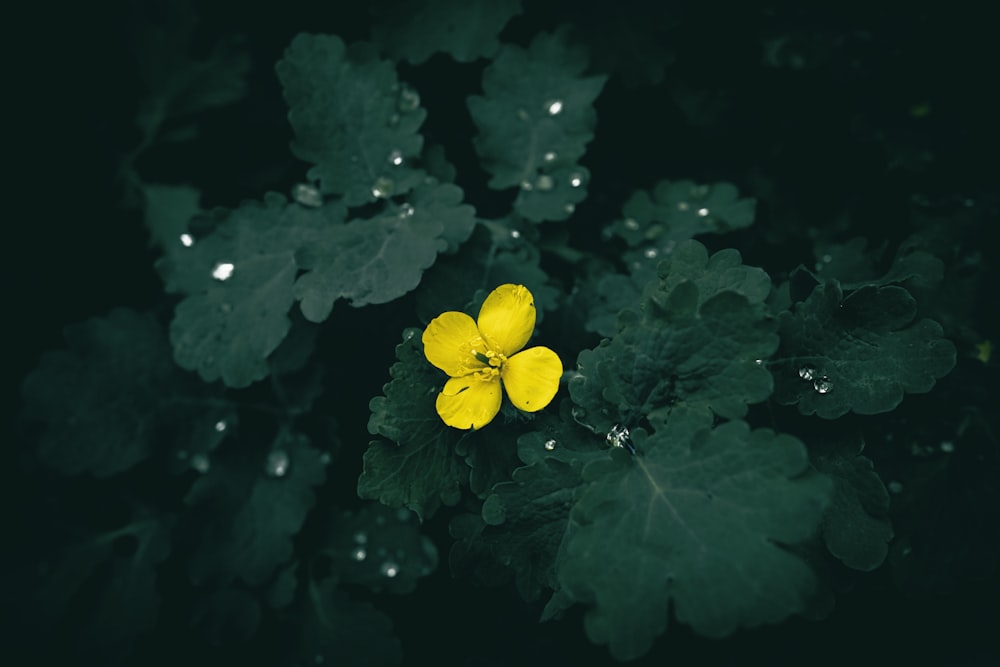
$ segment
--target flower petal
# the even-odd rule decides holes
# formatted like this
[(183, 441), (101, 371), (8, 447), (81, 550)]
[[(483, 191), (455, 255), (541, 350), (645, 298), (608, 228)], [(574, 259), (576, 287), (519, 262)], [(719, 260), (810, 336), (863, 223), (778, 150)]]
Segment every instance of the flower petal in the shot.
[(445, 424), (460, 429), (478, 429), (491, 422), (500, 409), (502, 393), (499, 376), (487, 381), (474, 374), (465, 377), (449, 379), (436, 399), (436, 410)]
[(503, 382), (511, 401), (518, 409), (529, 412), (535, 412), (547, 406), (554, 397), (558, 389), (563, 367), (558, 355), (549, 348), (538, 346), (523, 351), (507, 359), (501, 372)]
[(433, 319), (424, 330), (422, 337), (425, 356), (429, 362), (452, 377), (462, 376), (483, 365), (475, 359), (473, 352), (473, 344), (480, 339), (480, 333), (473, 319), (465, 313), (450, 310)]
[(498, 287), (487, 297), (482, 306), (478, 318), (478, 328), (489, 342), (496, 345), (499, 351), (508, 357), (522, 349), (529, 339), (535, 326), (536, 312), (533, 297), (530, 291), (522, 285), (505, 284)]

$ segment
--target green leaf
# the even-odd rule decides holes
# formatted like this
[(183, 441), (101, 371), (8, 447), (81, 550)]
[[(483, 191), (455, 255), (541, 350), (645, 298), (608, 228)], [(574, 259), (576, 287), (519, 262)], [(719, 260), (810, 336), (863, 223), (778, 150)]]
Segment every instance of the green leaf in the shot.
[(777, 361), (771, 367), (775, 380), (775, 398), (780, 404), (797, 405), (801, 413), (833, 419), (852, 411), (858, 414), (875, 414), (892, 410), (902, 401), (904, 393), (925, 393), (932, 389), (936, 380), (947, 374), (955, 364), (956, 347), (943, 337), (941, 326), (928, 318), (912, 323), (916, 308), (915, 301), (905, 289), (897, 286), (860, 288), (846, 297), (835, 282), (816, 287), (808, 299), (797, 305), (794, 312), (782, 312), (779, 317), (781, 344)]
[(586, 51), (570, 43), (565, 31), (537, 35), (527, 50), (515, 45), (504, 45), (494, 60), (483, 72), (483, 96), (469, 96), (468, 107), (479, 132), (474, 144), (486, 170), (492, 175), (488, 185), (495, 189), (520, 188), (515, 208), (521, 215), (533, 221), (566, 219), (585, 196), (587, 173), (578, 163), (591, 139), (596, 118), (593, 105), (606, 80), (604, 76), (582, 77), (587, 65)]
[(435, 409), (436, 398), (447, 377), (424, 359), (419, 330), (410, 329), (404, 332), (403, 341), (396, 348), (397, 362), (390, 369), (391, 381), (383, 387), (384, 396), (374, 397), (370, 403), (371, 414), (368, 425), (369, 432), (389, 439), (372, 441), (364, 456), (364, 469), (358, 481), (358, 495), (364, 499), (372, 499), (394, 508), (405, 507), (415, 512), (422, 521), (431, 516), (441, 504), (454, 505), (460, 500), (460, 487), (468, 477), (468, 467), (455, 453), (455, 444), (463, 432), (448, 427), (442, 422)]
[(469, 312), (474, 318), (484, 297), (499, 285), (509, 283), (526, 285), (534, 297), (537, 308), (537, 324), (542, 323), (545, 310), (552, 310), (557, 306), (558, 291), (550, 284), (548, 275), (540, 268), (541, 254), (536, 246), (513, 237), (505, 226), (489, 220), (477, 226), (468, 242), (462, 246), (461, 252), (441, 258), (425, 275), (421, 288), (417, 293), (417, 313), (422, 321), (429, 321), (443, 312), (458, 310)]
[(627, 660), (641, 657), (666, 627), (668, 611), (672, 606), (676, 618), (704, 636), (723, 637), (739, 628), (778, 622), (803, 609), (816, 582), (809, 567), (784, 547), (808, 539), (817, 527), (832, 486), (827, 478), (809, 472), (806, 450), (799, 440), (764, 429), (751, 431), (746, 423), (734, 420), (710, 430), (710, 417), (684, 410), (662, 431), (644, 440), (638, 431), (635, 442), (644, 456), (631, 456), (623, 450), (613, 450), (610, 459), (588, 463), (583, 474), (588, 483), (571, 513), (579, 527), (570, 535), (558, 565), (559, 581), (567, 595), (588, 606), (584, 622), (591, 642), (608, 645), (613, 658)]
[(414, 513), (404, 508), (393, 509), (372, 502), (356, 512), (346, 511), (339, 512), (321, 551), (330, 558), (330, 573), (342, 583), (363, 585), (374, 592), (386, 591), (396, 594), (408, 594), (415, 590), (419, 578), (429, 575), (436, 569), (438, 562), (437, 548), (429, 538), (422, 534)]
[(419, 106), (419, 96), (412, 89), (400, 87), (393, 63), (379, 59), (370, 44), (358, 43), (348, 47), (336, 36), (300, 34), (294, 39), (276, 68), (289, 108), (289, 119), (295, 134), (291, 149), (297, 157), (315, 165), (308, 171), (308, 179), (318, 182), (322, 193), (340, 195), (348, 206), (357, 206), (382, 198), (407, 192), (423, 179), (423, 173), (406, 163), (421, 153), (423, 139), (418, 131), (427, 113)]
[(218, 221), (213, 232), (161, 260), (156, 266), (165, 280), (167, 291), (189, 294), (178, 306), (170, 330), (175, 359), (182, 368), (197, 371), (206, 382), (221, 379), (229, 387), (244, 387), (269, 375), (267, 358), (276, 350), (292, 324), (287, 314), (295, 299), (294, 283), (300, 268), (297, 258), (298, 252), (334, 235), (343, 228), (344, 207), (336, 203), (317, 209), (287, 203), (283, 196), (271, 194), (261, 203), (250, 202), (231, 212), (219, 210), (212, 215)]
[(465, 63), (492, 56), (500, 47), (497, 36), (511, 18), (522, 11), (521, 0), (408, 0), (404, 2), (391, 0), (377, 4), (372, 11), (376, 21), (373, 30), (373, 41), (388, 55), (396, 60), (404, 59), (415, 66), (424, 63), (435, 53), (446, 53), (459, 62)]
[(507, 423), (495, 423), (490, 423), (490, 428), (467, 432), (456, 444), (456, 454), (464, 459), (469, 468), (469, 489), (480, 498), (484, 498), (497, 483), (509, 481), (512, 473), (519, 463), (516, 444), (518, 435), (522, 430), (517, 422)]
[(745, 296), (725, 290), (703, 300), (697, 283), (686, 279), (669, 291), (655, 290), (647, 294), (642, 315), (626, 309), (620, 316), (618, 333), (592, 350), (584, 350), (579, 354), (577, 373), (569, 382), (570, 395), (579, 408), (576, 413), (579, 421), (597, 432), (607, 432), (614, 423), (621, 423), (631, 427), (644, 416), (656, 428), (665, 422), (674, 406), (682, 405), (727, 419), (744, 416), (748, 404), (766, 399), (772, 388), (770, 374), (756, 361), (771, 356), (778, 344), (772, 323), (764, 318), (761, 306), (752, 304)]
[(930, 253), (914, 246), (920, 241), (912, 237), (901, 244), (890, 266), (883, 275), (878, 276), (875, 267), (885, 247), (870, 251), (866, 251), (867, 241), (864, 237), (856, 237), (844, 243), (818, 244), (814, 252), (816, 257), (816, 274), (822, 280), (839, 280), (842, 289), (849, 291), (865, 286), (885, 286), (893, 284), (908, 283), (921, 287), (933, 287), (940, 283), (943, 277), (944, 265), (942, 261)]
[(305, 436), (284, 432), (277, 436), (269, 453), (263, 457), (249, 456), (233, 462), (215, 462), (191, 488), (185, 499), (186, 506), (200, 510), (192, 516), (206, 515), (201, 542), (189, 560), (189, 573), (193, 583), (201, 585), (209, 580), (226, 586), (237, 579), (253, 586), (264, 585), (279, 567), (292, 557), (292, 540), (301, 528), (315, 501), (315, 487), (323, 483), (326, 476), (320, 452), (310, 446)]
[(425, 270), (433, 265), (439, 253), (458, 247), (471, 234), (474, 223), (474, 211), (471, 206), (461, 204), (462, 189), (450, 184), (422, 186), (414, 193), (410, 203), (387, 209), (369, 220), (353, 220), (301, 255), (301, 267), (310, 270), (298, 279), (295, 286), (295, 297), (302, 300), (302, 312), (310, 321), (321, 322), (328, 317), (337, 298), (348, 298), (354, 307), (390, 302), (417, 287)]
[(298, 562), (293, 561), (285, 567), (281, 568), (267, 589), (264, 598), (269, 606), (273, 609), (280, 609), (289, 606), (294, 600), (298, 587)]
[(182, 234), (187, 234), (189, 221), (201, 211), (199, 203), (201, 195), (199, 189), (186, 185), (143, 184), (145, 207), (144, 222), (150, 233), (150, 245), (166, 249), (174, 249), (179, 245), (183, 245)]
[(889, 496), (879, 476), (874, 472), (871, 460), (861, 455), (865, 443), (859, 438), (846, 438), (835, 442), (810, 445), (810, 458), (816, 469), (830, 477), (834, 485), (831, 503), (824, 514), (822, 525), (823, 539), (830, 553), (849, 567), (863, 571), (873, 570), (882, 564), (888, 552), (888, 544), (894, 535), (889, 515)]
[(44, 422), (44, 431), (40, 434), (37, 455), (42, 462), (64, 474), (75, 475), (87, 472), (103, 478), (125, 471), (150, 456), (158, 445), (175, 446), (206, 444), (199, 436), (213, 437), (215, 423), (232, 415), (232, 407), (225, 401), (207, 399), (205, 387), (188, 379), (172, 362), (169, 344), (161, 326), (150, 316), (129, 310), (115, 309), (105, 318), (95, 318), (65, 329), (69, 349), (46, 352), (23, 383), (24, 414), (28, 419)]
[(346, 593), (338, 588), (335, 580), (328, 578), (322, 582), (310, 581), (301, 621), (296, 625), (300, 641), (295, 664), (319, 664), (382, 667), (392, 667), (401, 663), (402, 655), (399, 641), (392, 633), (392, 619), (369, 603), (351, 600)]
[(687, 180), (673, 182), (665, 180), (658, 183), (651, 193), (644, 190), (637, 190), (623, 206), (624, 219), (614, 223), (610, 228), (613, 233), (625, 239), (629, 246), (655, 249), (661, 254), (671, 252), (675, 243), (703, 234), (718, 234), (750, 226), (754, 221), (756, 202), (754, 198), (740, 198), (736, 187), (727, 181), (708, 185), (699, 185)]
[(693, 281), (697, 286), (701, 304), (721, 292), (734, 292), (743, 296), (752, 304), (763, 304), (770, 294), (771, 282), (767, 273), (760, 268), (743, 265), (740, 253), (734, 249), (723, 249), (709, 256), (706, 247), (694, 239), (678, 243), (675, 249), (657, 266), (660, 282), (658, 290), (661, 299), (671, 293), (683, 281)]

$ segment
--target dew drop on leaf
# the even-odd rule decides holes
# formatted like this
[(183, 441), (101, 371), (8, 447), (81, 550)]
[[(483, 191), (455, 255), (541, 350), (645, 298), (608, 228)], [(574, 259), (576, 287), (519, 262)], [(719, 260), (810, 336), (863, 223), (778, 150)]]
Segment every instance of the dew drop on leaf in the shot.
[(220, 432), (224, 432), (227, 428), (227, 422), (224, 420), (220, 420), (215, 423), (214, 427), (215, 431)]
[(945, 453), (950, 453), (954, 452), (955, 447), (953, 442), (949, 440), (945, 440), (940, 443), (940, 450)]
[(292, 190), (292, 196), (295, 201), (301, 205), (314, 208), (321, 207), (323, 202), (322, 196), (318, 189), (312, 185), (303, 183), (299, 183), (294, 186)]
[(197, 453), (191, 457), (190, 461), (193, 469), (202, 474), (207, 473), (211, 467), (209, 458), (205, 454)]
[(399, 217), (403, 218), (408, 217), (413, 217), (415, 210), (411, 204), (407, 203), (401, 206), (399, 214)]
[(563, 109), (563, 102), (557, 99), (553, 99), (546, 102), (544, 106), (545, 110), (549, 115), (554, 116), (560, 113)]
[(580, 172), (575, 172), (571, 174), (570, 173), (569, 182), (572, 187), (580, 187), (583, 183), (583, 176)]
[(651, 259), (655, 258), (658, 254), (658, 250), (654, 247), (649, 247), (643, 253), (646, 258)]
[(804, 366), (799, 369), (798, 373), (800, 378), (807, 381), (813, 380), (816, 373), (816, 369), (808, 366)]
[(288, 471), (290, 463), (290, 459), (287, 453), (283, 450), (275, 450), (269, 453), (265, 466), (265, 470), (268, 475), (275, 477), (283, 477)]
[(685, 211), (689, 210), (690, 206), (688, 202), (684, 201), (680, 201), (682, 202), (678, 202), (677, 207), (679, 211)]
[(376, 180), (371, 189), (372, 195), (377, 198), (387, 198), (391, 196), (394, 190), (395, 185), (392, 180), (384, 176), (380, 176)]
[(830, 392), (833, 388), (833, 384), (827, 376), (823, 376), (814, 380), (813, 385), (815, 391), (820, 394), (825, 394)]
[(556, 449), (557, 441), (553, 439), (547, 439), (544, 444), (544, 448), (549, 451)]
[(522, 190), (529, 191), (533, 190), (534, 186), (529, 180), (526, 179), (521, 181), (520, 186)]
[(182, 233), (179, 238), (181, 244), (185, 247), (190, 247), (194, 244), (194, 240), (191, 234), (186, 233)]
[(399, 572), (399, 565), (392, 561), (386, 561), (381, 565), (380, 570), (381, 574), (389, 578), (393, 578), (397, 576)]
[(360, 562), (365, 560), (367, 556), (366, 548), (360, 546), (353, 549), (351, 553), (351, 556), (353, 560)]
[(548, 151), (543, 156), (543, 160), (546, 162), (551, 162), (555, 161), (557, 157), (557, 153), (552, 151)]
[(632, 218), (626, 218), (624, 221), (625, 228), (631, 231), (636, 231), (640, 229), (640, 225), (636, 219)]
[(234, 264), (226, 262), (222, 262), (217, 264), (213, 267), (211, 275), (214, 279), (221, 281), (226, 281), (231, 277), (234, 271)]
[(356, 531), (353, 536), (354, 541), (359, 544), (366, 544), (368, 540), (368, 536), (366, 532), (362, 531)]
[(399, 149), (393, 149), (389, 154), (387, 158), (388, 162), (393, 165), (396, 166), (402, 165), (403, 161), (404, 161), (402, 153)]
[(510, 233), (511, 238), (515, 239), (519, 239), (521, 237), (521, 233), (520, 231), (515, 229), (516, 230), (511, 230)]
[(420, 97), (417, 91), (407, 86), (403, 86), (399, 91), (398, 106), (399, 110), (405, 113), (411, 112), (417, 109), (420, 104)]
[(703, 208), (698, 209), (697, 213), (700, 217), (704, 217), (708, 216), (709, 212), (709, 209), (703, 207)]
[(571, 203), (567, 203), (563, 208), (567, 213), (572, 214), (575, 210), (575, 204)]
[(552, 189), (554, 185), (554, 181), (552, 177), (546, 174), (541, 174), (537, 179), (535, 184), (538, 189), (543, 191), (547, 191)]

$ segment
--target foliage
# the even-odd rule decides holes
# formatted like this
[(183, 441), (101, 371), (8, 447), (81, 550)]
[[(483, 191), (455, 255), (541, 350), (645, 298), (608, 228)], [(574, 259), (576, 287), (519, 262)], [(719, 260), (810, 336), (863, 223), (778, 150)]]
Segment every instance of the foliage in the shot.
[[(799, 53), (803, 38), (754, 13), (740, 33), (708, 17), (660, 8), (645, 25), (625, 6), (599, 11), (548, 3), (384, 0), (358, 18), (339, 5), (314, 22), (293, 11), (269, 62), (251, 61), (253, 41), (201, 33), (190, 5), (141, 15), (133, 47), (144, 98), (135, 103), (137, 134), (117, 168), (125, 206), (142, 213), (163, 293), (66, 327), (63, 347), (43, 352), (22, 383), (17, 474), (23, 483), (11, 589), (23, 608), (24, 640), (41, 646), (36, 662), (135, 664), (169, 646), (164, 661), (393, 665), (427, 661), (411, 647), (431, 644), (440, 663), (671, 660), (674, 638), (758, 638), (757, 626), (823, 618), (850, 589), (871, 595), (890, 583), (906, 594), (955, 594), (995, 580), (998, 468), (990, 389), (996, 389), (988, 256), (997, 247), (982, 228), (988, 206), (956, 193), (932, 196), (916, 160), (887, 143), (900, 129), (876, 114), (808, 106), (799, 76), (867, 100), (874, 89), (856, 87), (850, 34), (806, 40), (819, 50)], [(480, 430), (460, 431), (443, 425), (434, 406), (446, 378), (424, 357), (421, 328), (446, 310), (476, 314), (489, 292), (505, 282), (528, 287), (537, 312), (531, 343), (554, 349), (565, 368), (555, 400), (540, 412), (523, 413), (506, 399), (495, 419)], [(232, 174), (198, 178), (195, 158), (173, 179), (167, 167), (184, 152), (216, 154), (206, 130), (235, 133)], [(581, 624), (588, 640), (553, 657), (526, 619)], [(748, 39), (759, 49), (717, 71), (691, 30), (713, 46)], [(802, 113), (837, 136), (818, 148), (779, 119)], [(837, 150), (880, 142), (877, 158)], [(267, 167), (242, 161), (256, 147)], [(782, 35), (754, 33), (764, 22)]]

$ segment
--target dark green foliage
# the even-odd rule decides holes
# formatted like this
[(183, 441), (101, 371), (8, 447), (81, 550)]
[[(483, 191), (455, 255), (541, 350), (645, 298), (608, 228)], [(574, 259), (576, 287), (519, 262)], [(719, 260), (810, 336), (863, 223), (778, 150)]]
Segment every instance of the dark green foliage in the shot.
[(931, 390), (936, 380), (949, 372), (955, 364), (956, 346), (943, 337), (940, 325), (928, 318), (913, 322), (916, 311), (916, 302), (904, 288), (896, 286), (879, 287), (868, 285), (846, 295), (835, 281), (816, 287), (807, 300), (778, 316), (781, 343), (776, 362), (771, 366), (775, 379), (775, 399), (782, 404), (796, 404), (802, 413), (833, 419), (852, 411), (859, 414), (875, 414), (892, 410), (902, 401), (904, 393), (923, 393)]
[(353, 600), (329, 578), (322, 582), (310, 581), (301, 619), (297, 625), (299, 637), (299, 648), (295, 653), (298, 663), (326, 664), (381, 667), (391, 667), (399, 664), (401, 657), (400, 643), (392, 633), (392, 619), (367, 602)]
[(849, 567), (864, 571), (872, 570), (880, 566), (885, 559), (893, 532), (889, 516), (889, 496), (881, 480), (874, 471), (872, 461), (861, 455), (864, 445), (859, 439), (845, 439), (838, 442), (823, 444), (811, 443), (810, 448), (810, 459), (817, 470), (829, 476), (835, 482), (831, 503), (824, 514), (822, 529), (823, 538), (830, 553)]
[(358, 482), (358, 496), (368, 499), (376, 499), (391, 507), (405, 507), (415, 512), (422, 521), (431, 516), (441, 504), (455, 505), (460, 499), (460, 487), (468, 478), (468, 468), (453, 450), (461, 432), (444, 426), (434, 408), (436, 397), (446, 377), (424, 359), (418, 330), (411, 329), (404, 332), (403, 341), (396, 348), (397, 361), (390, 370), (393, 380), (384, 386), (385, 395), (371, 399), (371, 416), (368, 423), (369, 433), (390, 439), (371, 441), (364, 456), (364, 470)]

